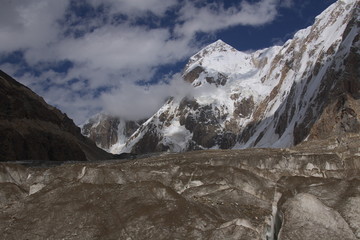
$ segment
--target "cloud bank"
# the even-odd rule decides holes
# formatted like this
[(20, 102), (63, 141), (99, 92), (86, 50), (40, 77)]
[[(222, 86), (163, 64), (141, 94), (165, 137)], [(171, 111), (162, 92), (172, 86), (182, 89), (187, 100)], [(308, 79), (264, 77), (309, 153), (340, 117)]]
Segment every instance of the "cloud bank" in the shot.
[(171, 77), (161, 76), (163, 66), (175, 66), (196, 52), (208, 42), (197, 39), (199, 34), (214, 34), (219, 31), (238, 25), (259, 26), (272, 22), (277, 16), (279, 7), (289, 7), (293, 4), (291, 0), (234, 1), (230, 4), (225, 5), (225, 1), (187, 0), (77, 0), (23, 0), (15, 1), (5, 0), (0, 9), (0, 68), (12, 75), (42, 96), (50, 103), (58, 107), (80, 124), (92, 115), (100, 111), (104, 111), (121, 116), (127, 119), (137, 119), (147, 117), (156, 111), (161, 106), (168, 96), (187, 89), (176, 72), (170, 72)]

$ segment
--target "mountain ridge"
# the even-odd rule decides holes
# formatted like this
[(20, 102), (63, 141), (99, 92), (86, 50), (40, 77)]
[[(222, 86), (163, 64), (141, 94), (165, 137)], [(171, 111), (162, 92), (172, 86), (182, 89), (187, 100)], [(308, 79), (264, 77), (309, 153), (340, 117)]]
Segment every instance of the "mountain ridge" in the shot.
[[(183, 72), (183, 80), (192, 84), (194, 88), (192, 95), (181, 99), (172, 98), (141, 126), (134, 133), (122, 147), (114, 150), (118, 152), (130, 152), (141, 153), (161, 151), (172, 151), (177, 152), (200, 149), (223, 148), (272, 147), (288, 147), (298, 144), (307, 139), (315, 139), (325, 135), (324, 123), (317, 123), (327, 121), (328, 129), (333, 128), (337, 125), (349, 125), (333, 134), (341, 134), (349, 132), (358, 132), (358, 103), (355, 97), (359, 94), (357, 80), (358, 72), (356, 66), (358, 60), (359, 36), (359, 1), (337, 1), (317, 17), (313, 25), (298, 32), (282, 46), (276, 46), (249, 53), (240, 52), (220, 40), (209, 45), (191, 57)], [(329, 106), (341, 106), (341, 100), (344, 104), (337, 110), (331, 110), (337, 115), (343, 116), (341, 121), (331, 121), (323, 114), (330, 111)], [(345, 98), (332, 101), (338, 94), (344, 94)], [(343, 71), (342, 66), (348, 70)], [(353, 75), (350, 79), (347, 75)]]
[(0, 108), (0, 161), (31, 160), (36, 160), (43, 161), (47, 160), (56, 161), (64, 161), (75, 160), (79, 161), (109, 159), (114, 156), (96, 147), (94, 143), (82, 135), (80, 128), (75, 125), (74, 122), (58, 109), (46, 103), (43, 98), (36, 94), (27, 87), (21, 84), (7, 74), (0, 70), (0, 99), (1, 103)]

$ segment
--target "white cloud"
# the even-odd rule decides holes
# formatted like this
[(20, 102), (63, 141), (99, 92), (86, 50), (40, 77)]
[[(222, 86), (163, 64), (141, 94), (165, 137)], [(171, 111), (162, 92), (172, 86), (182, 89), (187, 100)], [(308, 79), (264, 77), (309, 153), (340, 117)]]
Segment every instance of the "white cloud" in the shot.
[(67, 6), (67, 1), (45, 0), (32, 0), (24, 1), (20, 0), (18, 1), (5, 1), (0, 8), (0, 43), (1, 41), (0, 50), (2, 52), (9, 52), (20, 49), (25, 49), (29, 48), (34, 49), (42, 49), (45, 45), (57, 40), (58, 34), (58, 30), (56, 27), (56, 20), (62, 16)]
[(119, 116), (124, 119), (131, 120), (138, 120), (146, 118), (155, 113), (165, 102), (170, 96), (177, 97), (186, 95), (192, 93), (193, 87), (188, 83), (182, 80), (180, 74), (175, 74), (165, 83), (163, 82), (159, 84), (145, 87), (144, 86), (140, 87), (130, 83), (122, 84), (121, 89), (117, 89), (110, 93), (102, 95), (103, 106), (105, 106), (105, 112)]
[[(247, 25), (258, 26), (272, 21), (277, 16), (277, 9), (280, 5), (280, 0), (260, 0), (253, 4), (243, 0), (237, 5), (226, 9), (220, 4), (206, 4), (204, 0), (193, 1), (185, 0), (101, 0), (76, 1), (40, 0), (21, 0), (15, 1), (5, 0), (0, 10), (0, 55), (22, 49), (27, 64), (33, 68), (64, 60), (70, 60), (74, 65), (67, 73), (60, 73), (46, 69), (38, 76), (29, 72), (18, 79), (32, 88), (51, 104), (56, 104), (79, 124), (97, 110), (104, 109), (129, 118), (141, 118), (153, 113), (163, 102), (170, 93), (175, 94), (171, 88), (186, 89), (181, 80), (172, 80), (170, 85), (162, 84), (152, 86), (146, 91), (135, 84), (138, 80), (146, 81), (152, 79), (159, 67), (166, 64), (174, 64), (187, 58), (201, 47), (203, 43), (194, 41), (197, 32), (211, 33), (237, 25)], [(69, 8), (73, 4), (83, 4), (85, 1), (95, 8), (104, 7), (104, 11), (82, 20), (80, 15)], [(135, 20), (149, 17), (149, 12), (159, 19), (166, 16), (172, 19), (173, 25), (166, 24), (150, 26), (145, 23), (137, 24)], [(20, 66), (14, 64), (5, 64), (1, 66), (15, 73)], [(111, 21), (118, 14), (125, 16), (122, 21)], [(283, 0), (281, 4), (290, 6), (292, 0)], [(169, 11), (176, 9), (169, 17)], [(200, 7), (194, 3), (202, 3)], [(174, 83), (182, 85), (174, 87)]]
[(176, 30), (176, 34), (192, 37), (197, 32), (211, 32), (237, 25), (249, 25), (256, 26), (271, 22), (275, 18), (277, 14), (278, 0), (262, 0), (252, 4), (246, 1), (242, 1), (236, 6), (226, 9), (221, 4), (209, 5), (198, 9), (193, 1), (187, 1), (181, 11), (181, 18), (179, 19), (182, 23), (177, 25)]
[[(109, 69), (119, 69), (140, 68), (155, 65), (162, 64), (175, 59), (170, 59), (174, 51), (180, 58), (185, 56), (176, 48), (169, 48), (168, 43), (170, 36), (168, 29), (146, 29), (142, 27), (121, 26), (121, 27), (106, 26), (86, 35), (80, 39), (71, 39), (65, 40), (57, 46), (58, 55), (76, 62), (88, 62), (100, 68)], [(181, 44), (182, 41), (177, 42)]]
[(107, 1), (99, 0), (90, 0), (89, 2), (94, 6), (98, 6), (105, 3), (111, 6), (111, 11), (114, 13), (119, 12), (127, 14), (131, 16), (137, 16), (142, 15), (145, 13), (150, 12), (158, 16), (163, 16), (168, 9), (178, 4), (178, 0), (165, 0), (167, 1), (159, 0), (105, 0)]
[(280, 6), (282, 7), (289, 8), (293, 7), (295, 3), (294, 4), (294, 0), (281, 0), (281, 2)]

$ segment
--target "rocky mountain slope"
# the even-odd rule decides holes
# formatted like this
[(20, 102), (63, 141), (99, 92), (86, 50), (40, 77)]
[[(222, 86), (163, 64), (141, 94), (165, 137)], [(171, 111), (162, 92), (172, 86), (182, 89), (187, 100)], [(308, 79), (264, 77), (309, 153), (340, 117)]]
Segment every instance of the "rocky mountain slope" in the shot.
[(97, 146), (110, 152), (119, 152), (119, 149), (122, 149), (126, 142), (129, 138), (140, 126), (144, 122), (146, 122), (142, 120), (138, 121), (127, 121), (117, 117), (101, 113), (91, 118), (81, 127), (83, 135), (90, 138), (92, 140), (97, 144)]
[(318, 140), (309, 145), (303, 144), (291, 149), (264, 149), (195, 151), (181, 154), (165, 154), (145, 159), (134, 160), (125, 162), (117, 161), (94, 163), (75, 163), (49, 168), (26, 168), (17, 164), (0, 163), (0, 231), (3, 239), (199, 239), (241, 239), (294, 240), (313, 239), (334, 240), (342, 239), (353, 240), (360, 239), (360, 178), (360, 158), (358, 154), (359, 135), (354, 135), (341, 139)]
[(0, 161), (27, 160), (50, 160), (57, 161), (74, 160), (81, 161), (88, 160), (107, 159), (112, 158), (112, 155), (96, 147), (94, 143), (82, 135), (79, 128), (64, 114), (57, 109), (47, 104), (44, 100), (29, 89), (12, 78), (0, 70), (0, 150)]
[(172, 98), (153, 116), (147, 121), (127, 140), (126, 144), (117, 144), (125, 147), (111, 148), (116, 152), (131, 152), (140, 153), (162, 151), (170, 151), (177, 152), (197, 149), (265, 147), (287, 147), (295, 145), (307, 139), (320, 139), (350, 133), (358, 133), (360, 129), (359, 120), (359, 51), (359, 29), (360, 25), (359, 0), (339, 0), (317, 17), (313, 25), (296, 33), (293, 38), (283, 45), (248, 53), (240, 52), (220, 40), (208, 46), (190, 58), (184, 70), (183, 79), (194, 86), (194, 90), (188, 97)]

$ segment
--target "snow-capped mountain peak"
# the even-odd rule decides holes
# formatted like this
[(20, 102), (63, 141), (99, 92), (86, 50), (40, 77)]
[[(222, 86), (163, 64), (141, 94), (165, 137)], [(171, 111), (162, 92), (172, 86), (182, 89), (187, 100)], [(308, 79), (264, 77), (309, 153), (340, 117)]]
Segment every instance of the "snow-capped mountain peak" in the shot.
[[(196, 73), (194, 78), (198, 78), (198, 74), (202, 71), (220, 73), (224, 75), (234, 74), (235, 73), (244, 74), (254, 69), (254, 65), (252, 62), (251, 54), (246, 53), (238, 51), (234, 48), (220, 40), (218, 40), (203, 49), (190, 58), (190, 59), (184, 70), (184, 76), (190, 75)], [(193, 76), (190, 81), (193, 80), (194, 76)]]
[[(359, 44), (360, 8), (359, 0), (339, 0), (318, 16), (313, 25), (298, 32), (282, 46), (275, 46), (250, 53), (241, 52), (220, 40), (209, 45), (191, 57), (183, 72), (183, 79), (194, 86), (193, 95), (178, 99), (171, 99), (138, 129), (127, 141), (121, 151), (129, 151), (140, 153), (158, 151), (183, 151), (196, 149), (262, 147), (288, 147), (310, 138), (320, 138), (336, 133), (345, 133), (360, 131), (360, 122), (357, 118), (360, 112), (359, 102), (360, 90), (358, 64), (360, 60)], [(330, 112), (336, 116), (329, 116)]]

